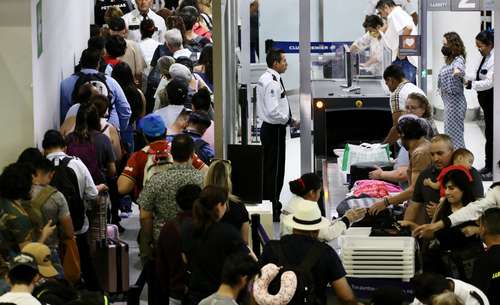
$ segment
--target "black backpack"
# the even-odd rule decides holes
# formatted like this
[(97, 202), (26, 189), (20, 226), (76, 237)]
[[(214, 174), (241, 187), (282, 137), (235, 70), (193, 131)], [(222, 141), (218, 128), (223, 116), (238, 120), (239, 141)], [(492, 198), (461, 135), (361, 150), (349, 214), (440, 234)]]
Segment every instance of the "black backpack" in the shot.
[(77, 176), (73, 170), (68, 167), (68, 163), (73, 159), (69, 157), (65, 157), (59, 161), (58, 165), (54, 159), (55, 173), (51, 183), (51, 185), (64, 195), (67, 202), (75, 231), (80, 231), (84, 223), (85, 215), (85, 208), (83, 200), (80, 195)]
[(323, 245), (319, 242), (314, 244), (307, 254), (302, 262), (298, 265), (291, 265), (286, 256), (281, 244), (278, 242), (270, 242), (271, 251), (278, 257), (278, 265), (283, 266), (278, 274), (270, 284), (268, 289), (270, 294), (278, 294), (280, 287), (281, 275), (287, 271), (293, 271), (297, 278), (297, 287), (294, 296), (288, 304), (293, 305), (313, 305), (320, 304), (320, 300), (317, 299), (314, 277), (311, 271), (323, 253)]
[(79, 77), (78, 78), (74, 86), (72, 93), (72, 101), (75, 101), (78, 95), (78, 92), (81, 86), (88, 83), (92, 84), (101, 94), (108, 97), (108, 110), (110, 114), (113, 107), (112, 98), (113, 98), (112, 93), (107, 83), (105, 74), (101, 72), (87, 74), (80, 71), (74, 74)]
[(79, 291), (64, 280), (47, 280), (47, 281), (35, 287), (32, 293), (33, 296), (40, 301), (40, 303), (44, 304), (59, 305), (63, 305), (71, 301), (78, 299), (79, 295)]
[(152, 113), (154, 109), (155, 102), (155, 98), (154, 96), (161, 80), (161, 76), (159, 66), (157, 63), (151, 70), (147, 78), (147, 83), (145, 96), (146, 100), (146, 114)]

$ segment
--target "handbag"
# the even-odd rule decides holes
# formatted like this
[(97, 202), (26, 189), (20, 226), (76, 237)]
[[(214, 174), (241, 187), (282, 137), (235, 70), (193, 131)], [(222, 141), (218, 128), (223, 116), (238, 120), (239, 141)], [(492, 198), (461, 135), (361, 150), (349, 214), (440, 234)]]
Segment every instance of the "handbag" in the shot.
[(343, 155), (342, 165), (341, 169), (348, 174), (350, 173), (350, 169), (351, 165), (363, 162), (390, 162), (390, 150), (388, 144), (373, 144), (363, 143), (359, 145), (350, 144), (346, 144)]
[(447, 276), (460, 279), (469, 282), (472, 278), (473, 271), (475, 262), (480, 256), (484, 251), (482, 244), (479, 243), (471, 245), (462, 247), (457, 249), (449, 250), (441, 250), (440, 253), (441, 262)]
[(63, 240), (60, 244), (60, 256), (64, 273), (64, 278), (69, 282), (75, 284), (79, 282), (80, 280), (81, 273), (80, 258), (76, 241), (75, 237)]

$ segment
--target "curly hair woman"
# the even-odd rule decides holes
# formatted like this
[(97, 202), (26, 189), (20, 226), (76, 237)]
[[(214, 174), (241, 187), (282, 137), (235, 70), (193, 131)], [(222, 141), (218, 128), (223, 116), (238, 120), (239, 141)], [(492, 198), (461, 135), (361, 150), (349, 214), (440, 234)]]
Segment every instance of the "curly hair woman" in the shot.
[(441, 51), (445, 58), (445, 65), (442, 67), (438, 77), (438, 87), (440, 91), (444, 105), (444, 130), (452, 139), (455, 149), (460, 148), (465, 148), (464, 137), (464, 121), (467, 108), (467, 104), (464, 93), (465, 60), (466, 54), (464, 45), (462, 40), (458, 34), (454, 32), (444, 33), (443, 44)]

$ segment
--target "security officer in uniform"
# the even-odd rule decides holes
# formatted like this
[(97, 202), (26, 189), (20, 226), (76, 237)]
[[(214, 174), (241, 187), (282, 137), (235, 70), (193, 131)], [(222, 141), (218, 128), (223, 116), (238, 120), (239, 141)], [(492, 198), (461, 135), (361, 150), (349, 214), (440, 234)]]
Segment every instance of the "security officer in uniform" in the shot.
[(160, 43), (164, 43), (164, 35), (166, 31), (166, 27), (165, 20), (160, 16), (151, 10), (153, 0), (136, 0), (136, 9), (126, 14), (122, 17), (125, 21), (128, 29), (128, 39), (132, 40), (136, 42), (141, 42), (140, 23), (144, 18), (148, 19), (152, 19), (154, 23), (158, 30), (153, 34), (152, 38), (156, 40)]
[(286, 126), (290, 125), (298, 128), (298, 122), (292, 119), (290, 106), (286, 96), (286, 91), (280, 74), (284, 73), (287, 68), (287, 62), (283, 50), (272, 49), (267, 53), (266, 60), (268, 68), (260, 78), (257, 87), (257, 108), (259, 116), (263, 121), (260, 131), (260, 137), (264, 152), (264, 198), (271, 200), (273, 207), (273, 221), (278, 223), (281, 210), (281, 204), (279, 200), (284, 180), (285, 162), (285, 154)]
[(466, 83), (466, 89), (474, 89), (477, 93), (479, 103), (484, 113), (486, 142), (485, 147), (485, 167), (479, 171), (482, 176), (482, 180), (487, 181), (491, 181), (493, 177), (492, 175), (493, 163), (493, 127), (494, 105), (493, 83), (494, 73), (494, 34), (493, 30), (486, 30), (479, 33), (476, 37), (476, 45), (482, 56), (482, 59), (476, 72)]

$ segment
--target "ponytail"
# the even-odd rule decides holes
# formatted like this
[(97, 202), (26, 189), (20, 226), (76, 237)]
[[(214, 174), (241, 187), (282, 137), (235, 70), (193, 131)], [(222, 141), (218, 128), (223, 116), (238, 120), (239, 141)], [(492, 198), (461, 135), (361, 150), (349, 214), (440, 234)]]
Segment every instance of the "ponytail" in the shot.
[(217, 222), (219, 218), (215, 209), (216, 206), (221, 203), (226, 203), (228, 199), (228, 193), (227, 189), (218, 186), (210, 185), (202, 190), (199, 197), (195, 202), (193, 208), (193, 219), (194, 229), (196, 233), (201, 234), (205, 233), (211, 225)]
[(476, 37), (476, 41), (477, 40), (484, 44), (488, 46), (494, 46), (494, 29), (489, 29), (481, 31)]
[(289, 182), (290, 191), (294, 194), (298, 196), (302, 197), (311, 191), (315, 191), (321, 188), (322, 184), (321, 178), (317, 174), (313, 173), (303, 174), (300, 179), (293, 180)]

